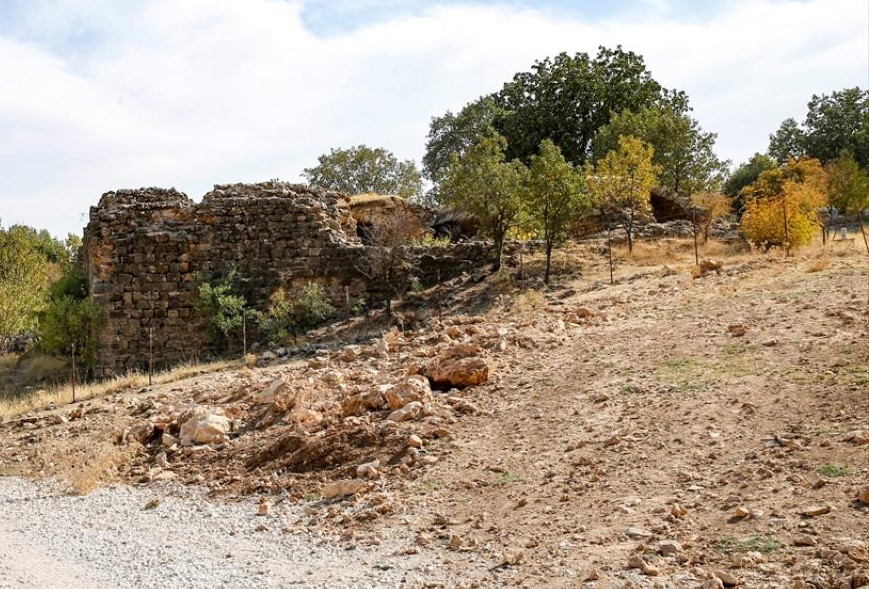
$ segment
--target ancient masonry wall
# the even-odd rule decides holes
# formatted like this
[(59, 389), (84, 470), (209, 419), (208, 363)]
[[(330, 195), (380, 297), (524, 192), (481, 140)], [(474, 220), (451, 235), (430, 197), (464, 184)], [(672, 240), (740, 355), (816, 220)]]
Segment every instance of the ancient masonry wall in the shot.
[[(84, 236), (84, 262), (91, 298), (101, 306), (104, 318), (100, 335), (102, 346), (97, 365), (97, 375), (107, 376), (145, 367), (148, 360), (149, 333), (153, 335), (154, 362), (158, 367), (201, 358), (210, 352), (207, 326), (195, 311), (200, 277), (225, 275), (233, 268), (249, 280), (244, 283), (245, 295), (254, 307), (264, 309), (271, 294), (280, 287), (294, 293), (313, 281), (323, 284), (334, 304), (340, 308), (360, 296), (377, 297), (381, 285), (371, 283), (355, 269), (369, 251), (356, 236), (356, 224), (344, 196), (310, 187), (277, 182), (217, 186), (197, 204), (175, 189), (120, 190), (104, 194), (96, 207), (92, 207)], [(437, 255), (420, 251), (420, 262), (416, 266), (424, 282), (431, 283), (440, 271), (443, 280), (484, 262), (489, 252), (488, 245), (471, 243), (442, 249)]]

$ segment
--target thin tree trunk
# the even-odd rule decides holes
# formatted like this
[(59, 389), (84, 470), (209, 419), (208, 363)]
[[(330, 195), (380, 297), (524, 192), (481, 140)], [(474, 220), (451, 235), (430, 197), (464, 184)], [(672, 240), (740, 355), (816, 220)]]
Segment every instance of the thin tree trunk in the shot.
[(790, 247), (789, 239), (788, 220), (786, 200), (782, 200), (783, 210), (784, 232), (784, 245), (785, 257), (789, 257), (789, 245)]
[(867, 235), (864, 224), (862, 220), (862, 211), (861, 214), (861, 218), (859, 224), (860, 229), (864, 242), (868, 255), (869, 253), (869, 239), (867, 239)]
[(504, 235), (499, 235), (494, 238), (496, 253), (493, 270), (497, 272), (501, 269), (502, 254), (504, 239)]
[(551, 240), (547, 240), (546, 245), (546, 263), (545, 267), (544, 284), (549, 285), (550, 281), (551, 259), (553, 245)]
[(614, 280), (612, 246), (612, 240), (611, 236), (612, 228), (608, 224), (607, 229), (607, 237), (609, 265), (610, 281), (611, 285), (614, 284)]

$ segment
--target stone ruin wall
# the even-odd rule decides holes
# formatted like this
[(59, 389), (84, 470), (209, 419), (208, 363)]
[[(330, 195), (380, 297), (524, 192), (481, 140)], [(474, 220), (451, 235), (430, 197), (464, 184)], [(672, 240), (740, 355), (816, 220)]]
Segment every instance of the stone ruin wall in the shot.
[[(97, 363), (97, 375), (108, 376), (146, 367), (151, 330), (155, 367), (196, 360), (209, 353), (208, 328), (195, 311), (200, 276), (223, 276), (234, 268), (246, 278), (245, 295), (254, 308), (265, 309), (270, 295), (280, 287), (295, 293), (312, 281), (323, 284), (336, 307), (345, 309), (347, 301), (363, 296), (378, 300), (380, 285), (368, 282), (355, 268), (368, 251), (356, 235), (356, 222), (344, 196), (314, 188), (277, 182), (217, 186), (197, 204), (175, 189), (120, 190), (104, 194), (96, 207), (92, 207), (84, 236), (84, 262), (91, 298), (102, 308), (104, 317), (100, 337), (102, 346)], [(423, 283), (433, 283), (439, 272), (444, 280), (485, 261), (491, 250), (487, 244), (469, 243), (452, 245), (436, 254), (420, 250), (416, 267)]]

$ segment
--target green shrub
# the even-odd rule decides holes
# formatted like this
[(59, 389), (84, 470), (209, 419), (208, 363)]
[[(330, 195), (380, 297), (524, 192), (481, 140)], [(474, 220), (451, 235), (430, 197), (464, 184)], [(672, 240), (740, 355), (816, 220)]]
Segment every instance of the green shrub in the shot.
[(40, 315), (40, 347), (45, 353), (67, 357), (71, 355), (74, 350), (82, 365), (89, 370), (94, 367), (99, 346), (98, 334), (102, 316), (99, 306), (87, 297), (86, 279), (78, 268), (70, 267), (50, 288), (47, 306)]
[(201, 278), (199, 284), (199, 300), (196, 307), (197, 312), (207, 320), (211, 329), (214, 342), (224, 349), (228, 348), (230, 335), (242, 327), (247, 305), (247, 301), (240, 292), (242, 280), (237, 270), (233, 269), (225, 276), (218, 278), (212, 282)]
[(282, 344), (296, 342), (299, 336), (323, 323), (334, 314), (335, 310), (329, 300), (324, 287), (318, 283), (309, 283), (298, 297), (292, 298), (281, 288), (270, 297), (270, 304), (267, 313), (263, 314), (260, 324), (265, 334), (272, 343)]

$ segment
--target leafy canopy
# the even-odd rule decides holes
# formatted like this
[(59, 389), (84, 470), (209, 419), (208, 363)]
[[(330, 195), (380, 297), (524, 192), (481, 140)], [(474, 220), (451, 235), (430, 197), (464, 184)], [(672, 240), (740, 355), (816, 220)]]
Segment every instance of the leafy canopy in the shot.
[(301, 175), (310, 183), (321, 186), (327, 189), (352, 195), (366, 193), (396, 195), (408, 198), (419, 198), (422, 194), (422, 177), (413, 160), (400, 161), (388, 150), (381, 148), (371, 148), (364, 145), (359, 145), (346, 149), (333, 148), (329, 153), (319, 156), (317, 166), (305, 169)]
[(656, 184), (660, 168), (653, 163), (654, 148), (635, 137), (629, 135), (620, 137), (618, 141), (618, 149), (611, 151), (599, 161), (589, 176), (589, 187), (604, 218), (622, 228), (627, 232), (629, 251), (633, 249), (633, 228), (638, 221), (651, 215), (650, 191)]
[(455, 152), (451, 158), (451, 165), (444, 178), (441, 188), (444, 200), (448, 206), (474, 214), (479, 220), (481, 227), (495, 242), (496, 254), (496, 268), (500, 268), (501, 251), (506, 234), (517, 223), (522, 207), (521, 192), (528, 172), (526, 167), (517, 161), (507, 161), (505, 157), (506, 141), (503, 136), (490, 134), (482, 137), (461, 156)]
[(688, 196), (696, 193), (718, 191), (724, 176), (727, 163), (719, 160), (714, 151), (716, 134), (703, 132), (696, 120), (669, 104), (659, 106), (646, 106), (637, 111), (625, 111), (613, 115), (609, 123), (600, 129), (594, 141), (594, 155), (599, 159), (618, 146), (618, 137), (631, 134), (654, 147), (654, 163), (661, 168), (658, 183), (677, 194)]
[(541, 235), (546, 245), (546, 267), (544, 281), (549, 284), (552, 246), (566, 240), (569, 227), (579, 215), (590, 207), (590, 196), (585, 189), (584, 177), (574, 166), (565, 160), (559, 148), (551, 140), (544, 140), (539, 146), (539, 155), (532, 156), (525, 193), (525, 207), (533, 229)]
[(786, 119), (775, 133), (770, 136), (769, 152), (780, 164), (784, 164), (790, 158), (799, 158), (804, 156), (817, 159), (826, 164), (837, 159), (843, 150), (849, 151), (862, 169), (869, 169), (869, 91), (855, 87), (833, 92), (829, 95), (813, 95), (807, 106), (807, 114), (804, 123), (800, 125), (792, 118)]
[(857, 214), (869, 206), (869, 172), (865, 169), (861, 169), (856, 161), (849, 152), (843, 152), (837, 159), (829, 163), (825, 168), (827, 172), (828, 178), (829, 206), (834, 207), (844, 214)]
[(741, 194), (746, 204), (740, 227), (748, 241), (757, 247), (768, 248), (774, 246), (781, 246), (787, 249), (808, 244), (821, 223), (818, 211), (827, 204), (827, 175), (820, 161), (816, 159), (791, 160), (780, 168), (763, 172), (756, 181), (742, 190)]

